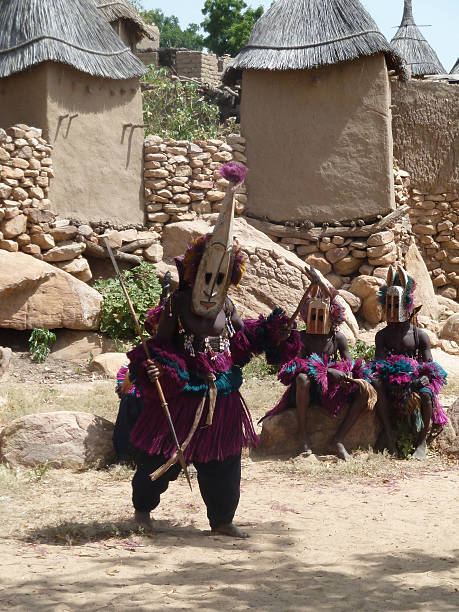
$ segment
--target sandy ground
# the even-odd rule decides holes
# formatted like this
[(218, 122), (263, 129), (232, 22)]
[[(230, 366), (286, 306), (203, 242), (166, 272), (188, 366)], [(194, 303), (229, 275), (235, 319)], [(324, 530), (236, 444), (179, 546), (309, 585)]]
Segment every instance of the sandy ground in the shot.
[(459, 525), (457, 519), (459, 483), (459, 471), (456, 467), (433, 472), (427, 461), (416, 477), (354, 481), (307, 479), (297, 464), (274, 461), (256, 462), (244, 459), (242, 493), (236, 521), (248, 529), (252, 537), (244, 541), (209, 535), (204, 507), (197, 490), (191, 495), (183, 476), (167, 491), (156, 514), (156, 530), (150, 537), (132, 530), (129, 480), (116, 481), (106, 472), (54, 471), (20, 492), (0, 497), (0, 511), (4, 522), (0, 544), (0, 610), (156, 610), (166, 608), (172, 610), (333, 610), (450, 611), (459, 609)]
[[(244, 541), (209, 535), (204, 506), (195, 480), (192, 495), (182, 475), (164, 495), (160, 507), (154, 512), (155, 530), (150, 536), (135, 528), (132, 522), (130, 474), (126, 467), (100, 471), (44, 470), (28, 471), (17, 481), (0, 480), (0, 514), (3, 523), (0, 538), (0, 610), (40, 611), (106, 610), (178, 610), (343, 611), (450, 611), (459, 609), (459, 466), (431, 457), (425, 463), (378, 459), (376, 465), (369, 455), (366, 469), (364, 453), (350, 465), (325, 461), (318, 470), (302, 457), (289, 461), (255, 461), (244, 457), (241, 499), (235, 522), (249, 530), (251, 538)], [(244, 393), (256, 420), (284, 390), (273, 379), (253, 380), (246, 384)], [(435, 356), (450, 373), (451, 385), (444, 404), (450, 405), (457, 395), (459, 359)], [(82, 390), (92, 383), (83, 382)]]

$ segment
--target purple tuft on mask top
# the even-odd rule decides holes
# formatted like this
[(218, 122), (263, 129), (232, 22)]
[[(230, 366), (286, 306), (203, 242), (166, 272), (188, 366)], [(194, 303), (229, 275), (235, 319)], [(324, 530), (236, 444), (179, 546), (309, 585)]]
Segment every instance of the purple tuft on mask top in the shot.
[(234, 184), (238, 184), (244, 182), (248, 169), (244, 166), (240, 164), (234, 162), (230, 162), (225, 164), (219, 168), (219, 172), (223, 178)]

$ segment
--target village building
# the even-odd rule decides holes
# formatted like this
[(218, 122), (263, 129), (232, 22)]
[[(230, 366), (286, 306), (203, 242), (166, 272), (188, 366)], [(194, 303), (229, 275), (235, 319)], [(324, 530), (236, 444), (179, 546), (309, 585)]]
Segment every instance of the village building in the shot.
[(159, 30), (156, 25), (149, 24), (145, 24), (133, 6), (126, 0), (91, 0), (97, 8), (110, 24), (122, 41), (130, 47), (132, 51), (154, 50), (159, 47)]
[(421, 33), (413, 18), (412, 4), (412, 0), (404, 0), (404, 8), (402, 22), (391, 42), (392, 48), (405, 59), (408, 68), (412, 77), (421, 78), (427, 75), (444, 74), (446, 71), (439, 60), (437, 55)]
[(74, 0), (70, 3), (62, 0), (49, 0), (45, 2), (4, 0), (0, 4), (0, 127), (4, 128), (21, 123), (43, 129), (43, 135), (53, 146), (53, 162), (55, 173), (49, 192), (54, 211), (61, 216), (88, 221), (106, 219), (115, 224), (142, 223), (144, 219), (143, 202), (143, 137), (142, 100), (139, 79), (145, 72), (145, 67), (133, 54), (130, 47), (123, 43), (91, 0)]
[(246, 181), (249, 195), (247, 214), (276, 221), (340, 222), (349, 219), (368, 219), (390, 212), (394, 207), (391, 113), (391, 95), (388, 68), (403, 73), (402, 60), (391, 48), (371, 17), (358, 2), (349, 3), (342, 0), (279, 0), (256, 23), (247, 44), (225, 73), (224, 82), (231, 85), (242, 77), (241, 130), (247, 141), (246, 153), (250, 170)]

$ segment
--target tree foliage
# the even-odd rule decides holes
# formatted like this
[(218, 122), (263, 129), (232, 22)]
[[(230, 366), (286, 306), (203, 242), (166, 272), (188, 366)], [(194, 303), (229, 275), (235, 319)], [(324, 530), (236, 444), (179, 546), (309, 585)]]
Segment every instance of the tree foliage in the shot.
[(204, 40), (204, 45), (212, 52), (220, 56), (226, 54), (233, 56), (237, 55), (247, 42), (251, 31), (255, 23), (264, 12), (262, 5), (255, 9), (248, 7), (244, 0), (206, 0), (202, 12), (205, 17), (201, 25), (208, 35)]
[(202, 50), (204, 45), (204, 38), (199, 32), (200, 26), (196, 24), (189, 24), (187, 28), (183, 30), (180, 26), (178, 18), (174, 15), (166, 16), (161, 9), (153, 9), (148, 11), (144, 10), (140, 12), (143, 20), (148, 24), (154, 24), (159, 28), (160, 34), (160, 44), (162, 48), (171, 47), (184, 48), (194, 50)]
[(200, 93), (199, 86), (195, 83), (182, 83), (178, 80), (171, 80), (167, 68), (158, 68), (150, 65), (150, 70), (143, 80), (153, 88), (143, 92), (143, 101), (144, 123), (148, 126), (145, 133), (154, 134), (180, 140), (189, 140), (204, 139), (217, 136), (220, 130), (219, 121), (219, 107), (209, 103)]

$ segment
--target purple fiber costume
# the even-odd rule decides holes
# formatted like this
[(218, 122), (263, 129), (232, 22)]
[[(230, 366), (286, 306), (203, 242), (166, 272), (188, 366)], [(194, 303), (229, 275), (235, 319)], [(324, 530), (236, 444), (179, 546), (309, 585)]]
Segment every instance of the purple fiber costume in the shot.
[[(186, 461), (208, 462), (214, 460), (222, 461), (229, 456), (239, 454), (243, 447), (257, 444), (258, 438), (254, 430), (250, 414), (239, 391), (242, 381), (242, 368), (254, 355), (266, 352), (268, 363), (280, 363), (289, 359), (298, 352), (299, 344), (298, 336), (295, 332), (277, 348), (271, 334), (286, 317), (278, 314), (273, 317), (244, 320), (244, 327), (232, 335), (229, 341), (229, 348), (222, 353), (198, 352), (193, 356), (183, 348), (153, 338), (147, 341), (152, 358), (164, 368), (160, 381), (168, 404), (179, 442), (184, 441), (192, 426), (196, 411), (204, 395), (208, 395), (208, 386), (205, 381), (208, 374), (213, 373), (216, 378), (217, 398), (211, 426), (206, 426), (209, 400), (207, 399), (199, 425), (184, 453)], [(175, 445), (155, 387), (148, 378), (145, 369), (146, 359), (143, 347), (139, 345), (129, 353), (131, 380), (135, 379), (136, 388), (141, 391), (144, 408), (132, 431), (131, 440), (136, 447), (151, 455), (160, 454), (169, 459), (175, 453)]]
[(313, 383), (312, 395), (334, 417), (338, 417), (341, 410), (346, 404), (356, 389), (356, 385), (351, 385), (344, 387), (337, 383), (329, 381), (327, 375), (328, 368), (336, 369), (356, 379), (363, 379), (369, 381), (371, 376), (371, 371), (360, 358), (355, 360), (329, 361), (326, 355), (320, 356), (315, 353), (306, 358), (296, 358), (285, 364), (279, 373), (278, 377), (281, 382), (289, 387), (286, 391), (277, 405), (262, 418), (279, 414), (295, 404), (295, 397), (293, 384), (297, 376), (301, 373), (309, 375)]
[[(232, 522), (240, 497), (241, 453), (243, 447), (257, 444), (258, 438), (254, 430), (250, 414), (239, 392), (243, 380), (241, 368), (256, 354), (265, 352), (268, 363), (282, 363), (298, 353), (300, 336), (294, 331), (288, 339), (279, 344), (274, 341), (277, 330), (288, 320), (285, 315), (275, 310), (268, 318), (243, 320), (243, 327), (235, 332), (228, 318), (225, 336), (220, 338), (225, 346), (223, 351), (215, 353), (209, 346), (205, 353), (186, 350), (186, 335), (183, 343), (159, 341), (156, 337), (147, 341), (153, 359), (162, 366), (161, 384), (167, 401), (179, 442), (182, 446), (193, 426), (197, 412), (205, 398), (204, 408), (197, 429), (184, 450), (185, 461), (194, 463), (202, 497), (206, 505), (209, 522), (212, 529)], [(133, 479), (133, 503), (136, 511), (149, 512), (159, 504), (161, 494), (168, 488), (169, 482), (177, 478), (181, 468), (177, 463), (152, 482), (150, 475), (163, 466), (176, 450), (170, 430), (155, 387), (147, 377), (145, 356), (142, 345), (128, 353), (130, 377), (141, 394), (144, 408), (131, 433), (131, 441), (140, 451), (137, 460), (137, 470)], [(213, 414), (209, 414), (210, 410), (209, 374), (213, 378), (216, 392)]]

